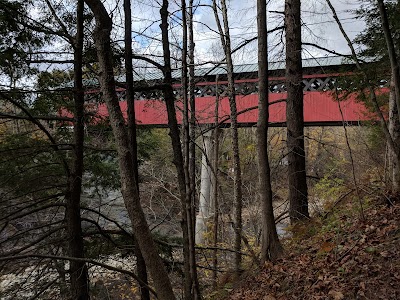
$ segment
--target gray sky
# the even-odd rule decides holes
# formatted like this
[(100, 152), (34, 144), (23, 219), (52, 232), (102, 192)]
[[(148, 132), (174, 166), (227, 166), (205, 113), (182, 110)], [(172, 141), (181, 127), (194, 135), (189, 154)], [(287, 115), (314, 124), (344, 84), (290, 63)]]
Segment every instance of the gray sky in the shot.
[[(314, 43), (341, 53), (349, 54), (349, 48), (332, 17), (332, 13), (326, 4), (325, 0), (303, 0), (302, 4), (303, 36), (303, 41)], [(132, 5), (134, 51), (138, 53), (143, 54), (162, 57), (161, 38), (159, 25), (160, 21), (159, 11), (160, 7), (159, 1), (139, 0), (133, 0)], [(196, 60), (200, 63), (210, 61), (216, 61), (223, 58), (222, 49), (213, 12), (210, 6), (212, 0), (194, 0), (195, 4), (203, 4), (195, 10), (195, 26)], [(257, 35), (256, 22), (256, 0), (227, 0), (232, 48)], [(331, 0), (347, 32), (352, 40), (364, 27), (363, 21), (353, 19), (354, 15), (350, 11), (360, 7), (360, 0)], [(182, 28), (180, 24), (180, 0), (171, 0), (169, 10), (172, 16), (170, 26), (170, 40), (172, 44), (181, 45)], [(115, 40), (123, 41), (123, 14), (122, 1), (113, 0), (105, 2), (108, 10), (113, 15), (114, 25), (113, 35)], [(268, 29), (283, 25), (283, 16), (284, 0), (270, 0), (268, 7)], [(234, 64), (257, 63), (257, 43), (255, 41), (234, 55)], [(281, 42), (282, 35), (271, 35), (269, 42), (271, 51), (270, 60), (283, 60), (283, 46)], [(316, 57), (328, 55), (327, 53), (312, 47), (304, 47), (303, 57)], [(171, 47), (173, 56), (180, 57), (181, 55), (177, 47)], [(63, 45), (61, 43), (53, 45), (62, 49)], [(139, 65), (144, 62), (134, 62)]]
[[(349, 54), (349, 49), (346, 42), (333, 19), (331, 11), (324, 0), (304, 0), (302, 6), (302, 20), (305, 25), (303, 29), (303, 41), (314, 43), (341, 53)], [(256, 9), (254, 0), (231, 0), (229, 3), (229, 16), (233, 45), (237, 45), (247, 39), (254, 37), (256, 34)], [(206, 60), (218, 57), (218, 50), (220, 44), (219, 39), (217, 34), (208, 29), (209, 26), (216, 31), (216, 28), (214, 16), (209, 8), (200, 8), (196, 15), (196, 20), (199, 22), (196, 26), (196, 46), (198, 55)], [(360, 7), (359, 1), (332, 0), (332, 3), (335, 7), (344, 27), (352, 40), (364, 27), (364, 23), (360, 20), (355, 20), (353, 15), (350, 11)], [(272, 0), (268, 8), (268, 25), (271, 30), (277, 26), (283, 25), (283, 15), (276, 12), (282, 12), (284, 7), (284, 0)], [(255, 42), (243, 52), (235, 56), (236, 63), (253, 63), (257, 61), (256, 46)], [(277, 37), (271, 36), (269, 42), (272, 53), (270, 59), (282, 59), (282, 52), (283, 48), (280, 43), (281, 36)], [(303, 54), (304, 57), (317, 56), (323, 56), (327, 53), (312, 47), (305, 47)], [(206, 26), (200, 24), (200, 23), (208, 24)]]
[[(332, 14), (324, 0), (302, 0), (303, 35), (303, 41), (314, 43), (341, 53), (348, 54), (349, 50), (346, 42), (333, 19)], [(160, 7), (159, 1), (145, 0), (133, 0), (132, 6), (134, 49), (136, 53), (154, 56), (161, 62), (162, 56), (161, 38), (159, 25), (160, 21), (159, 11)], [(212, 9), (209, 6), (212, 0), (195, 0), (195, 4), (201, 3), (201, 7), (196, 8), (194, 29), (196, 47), (195, 54), (197, 63), (202, 63), (210, 61), (218, 61), (224, 57)], [(227, 0), (228, 8), (230, 31), (233, 49), (244, 41), (255, 37), (257, 33), (256, 26), (256, 0)], [(365, 27), (362, 21), (354, 19), (354, 15), (350, 11), (360, 7), (360, 0), (331, 0), (351, 40)], [(180, 18), (180, 0), (171, 0), (169, 10), (171, 14), (170, 33), (170, 43), (180, 46), (182, 37), (182, 30)], [(113, 37), (122, 44), (123, 38), (123, 14), (122, 1), (118, 0), (105, 1), (106, 7), (112, 15), (114, 23)], [(283, 12), (284, 0), (270, 0), (268, 8), (268, 25), (270, 29), (283, 24), (283, 14), (278, 12)], [(257, 43), (255, 41), (234, 55), (234, 64), (257, 63)], [(271, 50), (270, 61), (283, 60), (283, 46), (280, 42), (283, 36), (270, 35), (269, 45)], [(327, 53), (312, 47), (304, 47), (303, 57), (318, 57), (327, 55)], [(63, 65), (41, 64), (37, 67), (43, 70), (50, 70), (54, 68), (69, 69), (71, 65)], [(51, 51), (65, 51), (65, 42), (57, 39), (51, 47)], [(138, 69), (145, 64), (141, 61), (135, 60), (135, 67), (140, 71), (146, 70), (153, 72), (154, 68)], [(180, 58), (181, 54), (178, 48), (172, 46), (172, 56)], [(31, 13), (33, 19), (42, 12), (38, 9), (33, 9)], [(58, 55), (47, 58), (63, 59), (71, 56), (66, 52), (65, 56)], [(63, 3), (68, 8), (70, 4), (62, 2), (66, 0), (54, 0), (54, 3)], [(24, 79), (25, 85), (33, 80)], [(58, 30), (56, 21), (53, 26)]]

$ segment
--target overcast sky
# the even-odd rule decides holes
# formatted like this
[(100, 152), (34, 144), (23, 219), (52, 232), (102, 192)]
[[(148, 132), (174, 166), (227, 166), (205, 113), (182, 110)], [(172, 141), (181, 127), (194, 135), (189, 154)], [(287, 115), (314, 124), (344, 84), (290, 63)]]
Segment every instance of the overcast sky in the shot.
[[(331, 11), (324, 0), (302, 0), (303, 42), (311, 42), (340, 53), (349, 54), (349, 49), (346, 42), (333, 19)], [(159, 1), (139, 0), (132, 0), (132, 8), (134, 51), (140, 54), (155, 55), (158, 60), (162, 61), (162, 53), (160, 28)], [(195, 0), (194, 30), (195, 34), (195, 54), (197, 62), (202, 63), (210, 61), (219, 61), (224, 57), (219, 35), (216, 33), (217, 27), (211, 6), (212, 0)], [(228, 5), (229, 23), (233, 49), (244, 41), (253, 38), (257, 35), (256, 20), (256, 0), (227, 0)], [(352, 11), (360, 6), (361, 0), (331, 0), (351, 40), (365, 27), (361, 20), (356, 20)], [(170, 0), (169, 11), (171, 15), (170, 22), (170, 42), (178, 47), (171, 47), (173, 57), (181, 58), (180, 48), (182, 39), (182, 33), (180, 5), (181, 0)], [(122, 0), (108, 0), (104, 2), (114, 21), (113, 38), (123, 45), (123, 15)], [(272, 29), (283, 24), (283, 18), (284, 0), (270, 0), (268, 6), (268, 28)], [(234, 64), (257, 63), (257, 43), (256, 40), (234, 55)], [(284, 47), (281, 42), (284, 37), (280, 32), (276, 35), (269, 36), (270, 61), (283, 60)], [(313, 47), (303, 47), (303, 57), (317, 57), (330, 55)], [(55, 50), (62, 49), (64, 43), (54, 43)], [(135, 61), (135, 67), (143, 66), (143, 62)], [(33, 10), (32, 15), (39, 14)]]
[[(303, 42), (311, 42), (336, 51), (340, 53), (349, 53), (349, 49), (345, 40), (339, 31), (337, 26), (333, 19), (331, 11), (324, 0), (304, 0), (302, 5), (303, 37)], [(254, 0), (233, 0), (229, 2), (229, 13), (231, 28), (231, 32), (234, 45), (240, 44), (244, 40), (256, 36), (256, 12)], [(361, 20), (355, 20), (354, 15), (351, 11), (359, 7), (358, 1), (331, 0), (334, 5), (346, 31), (352, 39), (365, 27)], [(213, 33), (201, 24), (197, 24), (197, 43), (198, 51), (204, 56), (212, 56), (214, 51), (210, 51), (210, 44), (219, 42), (217, 35)], [(268, 8), (268, 28), (272, 29), (283, 24), (283, 16), (278, 12), (282, 12), (284, 8), (284, 0), (272, 0)], [(271, 35), (269, 45), (272, 52), (271, 59), (282, 59), (282, 55), (283, 48), (281, 42), (281, 34), (277, 36)], [(239, 62), (249, 63), (257, 61), (256, 52), (256, 43), (253, 43), (250, 47), (249, 51), (236, 55), (236, 61)], [(204, 23), (216, 30), (214, 17), (207, 9), (201, 9), (196, 16), (198, 21)], [(326, 53), (312, 47), (304, 47), (303, 55), (304, 57), (325, 55)]]
[[(333, 19), (332, 14), (324, 0), (302, 0), (303, 41), (311, 42), (343, 54), (349, 54), (350, 50)], [(160, 1), (146, 0), (132, 0), (133, 39), (134, 52), (151, 56), (162, 63), (162, 54), (160, 27)], [(194, 27), (196, 48), (195, 53), (197, 63), (221, 60), (224, 56), (213, 13), (211, 6), (212, 0), (194, 0), (195, 5), (201, 4), (195, 11), (195, 22)], [(244, 41), (253, 38), (257, 35), (256, 22), (256, 0), (227, 0), (228, 5), (229, 23), (233, 49)], [(331, 0), (351, 40), (364, 29), (364, 23), (360, 20), (356, 20), (352, 11), (360, 7), (362, 0)], [(180, 48), (182, 39), (182, 32), (180, 6), (181, 0), (170, 0), (169, 11), (171, 15), (170, 22), (170, 42), (178, 47), (171, 47), (173, 57), (181, 58)], [(121, 0), (104, 0), (108, 12), (113, 16), (114, 27), (113, 38), (123, 46), (123, 9)], [(283, 18), (284, 0), (270, 0), (268, 6), (268, 28), (272, 29), (283, 24)], [(257, 42), (255, 41), (234, 55), (234, 64), (257, 63)], [(269, 36), (270, 61), (284, 60), (284, 48), (281, 41), (285, 37), (279, 34)], [(330, 54), (308, 46), (303, 48), (303, 57), (320, 57)], [(51, 70), (55, 68), (68, 70), (72, 68), (72, 64), (52, 64), (38, 64), (39, 70)], [(65, 41), (56, 38), (51, 47), (50, 51), (65, 51)], [(154, 67), (148, 68), (148, 63), (143, 69), (144, 61), (135, 60), (135, 69), (139, 72), (154, 72)], [(64, 56), (60, 54), (47, 57), (49, 59), (69, 59), (71, 54), (69, 49)], [(63, 5), (65, 9), (74, 9), (70, 2), (63, 0), (57, 0), (58, 5)], [(30, 12), (33, 18), (40, 16), (41, 10), (35, 8)], [(24, 77), (23, 80), (25, 85), (32, 85), (33, 81)], [(56, 21), (53, 27), (58, 30)], [(179, 61), (175, 64), (178, 68)]]
[[(333, 19), (331, 11), (324, 0), (302, 0), (303, 41), (315, 43), (338, 52), (348, 54), (349, 50), (346, 42)], [(213, 13), (211, 8), (203, 5), (210, 5), (212, 0), (199, 0), (203, 6), (197, 8), (195, 12), (195, 31), (196, 57), (199, 62), (218, 60), (223, 57), (221, 46)], [(134, 1), (133, 15), (135, 21), (133, 25), (137, 32), (144, 33), (145, 37), (138, 34), (134, 34), (136, 50), (149, 54), (161, 54), (159, 43), (146, 37), (159, 37), (159, 23), (155, 20), (159, 20), (159, 7), (156, 1)], [(246, 40), (256, 36), (256, 0), (229, 0), (228, 4), (229, 22), (233, 48)], [(348, 34), (352, 40), (364, 27), (363, 21), (355, 19), (352, 11), (360, 6), (360, 0), (331, 0)], [(283, 12), (284, 0), (271, 0), (268, 7), (268, 25), (269, 29), (283, 24), (283, 15), (278, 12)], [(256, 48), (258, 43), (254, 42), (233, 57), (235, 64), (248, 63), (255, 63), (257, 59)], [(271, 35), (269, 42), (271, 53), (270, 60), (282, 60), (283, 47), (280, 41), (282, 36)], [(182, 28), (177, 25), (180, 14), (176, 14), (175, 23), (171, 23), (171, 42), (179, 43)], [(312, 47), (304, 47), (303, 57), (315, 57), (327, 55), (327, 53)], [(179, 11), (178, 5), (171, 2), (169, 12)]]

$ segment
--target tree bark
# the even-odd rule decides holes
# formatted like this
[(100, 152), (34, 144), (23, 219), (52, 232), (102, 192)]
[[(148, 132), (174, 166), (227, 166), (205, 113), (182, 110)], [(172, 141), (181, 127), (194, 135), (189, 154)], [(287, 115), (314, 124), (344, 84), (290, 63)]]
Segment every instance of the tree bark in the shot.
[[(137, 189), (139, 192), (138, 156), (137, 158), (137, 142), (136, 125), (135, 114), (134, 99), (133, 76), (132, 37), (131, 4), (131, 0), (124, 0), (125, 28), (125, 63), (126, 85), (126, 96), (128, 120), (128, 135), (131, 151)], [(150, 293), (146, 286), (148, 286), (147, 269), (145, 262), (136, 238), (133, 238), (134, 246), (134, 252), (136, 257), (137, 275), (143, 281), (139, 283), (141, 294), (141, 300), (150, 300)]]
[(234, 215), (234, 223), (235, 239), (234, 243), (235, 255), (235, 260), (234, 264), (236, 275), (241, 274), (241, 268), (242, 258), (241, 251), (242, 229), (242, 185), (239, 147), (238, 128), (237, 117), (236, 96), (234, 84), (232, 55), (229, 29), (227, 8), (225, 0), (221, 0), (221, 4), (223, 23), (223, 27), (220, 25), (217, 8), (215, 0), (213, 0), (214, 11), (216, 18), (217, 25), (219, 29), (221, 41), (224, 51), (226, 57), (228, 86), (227, 93), (229, 99), (231, 124), (232, 140), (233, 161), (234, 193), (233, 197), (235, 210)]
[[(84, 258), (84, 252), (82, 230), (81, 224), (80, 207), (82, 186), (84, 143), (84, 98), (82, 66), (83, 58), (83, 20), (84, 4), (83, 0), (77, 1), (77, 30), (73, 47), (74, 47), (74, 101), (75, 111), (74, 134), (74, 143), (73, 159), (71, 171), (68, 177), (68, 190), (66, 194), (66, 214), (69, 254), (71, 257)], [(88, 269), (84, 262), (74, 261), (70, 261), (70, 293), (71, 299), (77, 299), (82, 300), (89, 299)]]
[(191, 217), (190, 208), (191, 200), (190, 177), (189, 166), (190, 156), (189, 152), (190, 146), (189, 119), (188, 92), (188, 80), (187, 57), (187, 33), (186, 10), (186, 1), (182, 0), (182, 15), (183, 37), (182, 66), (182, 75), (181, 79), (183, 100), (183, 130), (184, 128), (183, 137), (184, 163), (186, 192), (185, 204), (182, 208), (182, 214), (185, 214), (186, 218), (186, 222), (182, 223), (182, 225), (186, 225), (187, 237), (187, 255), (185, 258), (186, 264), (184, 264), (184, 270), (185, 274), (184, 279), (184, 291), (185, 299), (187, 300), (191, 299), (192, 291), (192, 275), (190, 263), (190, 256), (193, 255), (190, 240)]
[(191, 255), (194, 255), (190, 248), (189, 226), (192, 222), (188, 217), (186, 203), (190, 202), (190, 193), (186, 189), (186, 179), (184, 167), (184, 161), (182, 153), (182, 149), (180, 139), (180, 134), (176, 116), (175, 101), (172, 84), (172, 74), (171, 70), (169, 38), (168, 27), (168, 10), (169, 0), (163, 0), (161, 10), (160, 8), (161, 21), (160, 28), (161, 28), (164, 63), (164, 83), (166, 87), (164, 90), (164, 98), (166, 105), (169, 126), (174, 158), (173, 162), (176, 166), (182, 213), (181, 225), (183, 236), (184, 271), (185, 275), (185, 291), (189, 293), (189, 285), (190, 287), (190, 293), (185, 295), (185, 299), (197, 299), (199, 290), (197, 289), (192, 266), (191, 265)]
[(201, 298), (200, 288), (198, 278), (196, 260), (195, 235), (196, 227), (195, 229), (196, 215), (196, 174), (195, 161), (196, 157), (195, 152), (196, 146), (195, 144), (196, 132), (195, 128), (196, 124), (196, 119), (195, 112), (196, 114), (195, 101), (195, 67), (194, 52), (195, 48), (193, 26), (193, 0), (189, 0), (188, 15), (188, 41), (189, 51), (188, 55), (189, 63), (189, 107), (190, 111), (189, 126), (189, 181), (190, 179), (189, 186), (188, 219), (189, 231), (190, 265), (190, 269), (191, 269), (193, 289), (197, 298)]
[[(398, 117), (399, 113), (395, 99), (396, 98), (393, 83), (393, 79), (392, 77), (389, 96), (389, 118), (388, 123), (389, 131), (394, 143), (397, 145), (400, 145), (400, 122)], [(397, 157), (398, 153), (394, 152), (390, 146), (389, 149), (389, 175), (391, 187), (393, 193), (400, 193), (400, 171), (399, 158)]]
[(301, 0), (285, 0), (285, 7), (286, 46), (286, 69), (287, 105), (286, 112), (287, 134), (288, 162), (289, 199), (290, 205), (289, 211), (290, 219), (292, 223), (302, 219), (309, 218), (308, 205), (308, 194), (306, 178), (306, 164), (304, 144), (304, 124), (303, 101), (302, 69), (301, 46), (301, 12), (300, 8), (301, 4)]
[(213, 252), (213, 287), (214, 291), (217, 287), (218, 277), (217, 267), (218, 269), (218, 254), (217, 250), (218, 242), (219, 216), (218, 186), (219, 185), (218, 178), (219, 152), (219, 145), (220, 129), (218, 128), (219, 118), (219, 103), (218, 80), (218, 75), (216, 75), (216, 98), (215, 109), (214, 138), (213, 161), (213, 171), (212, 192), (213, 214), (213, 246), (215, 249)]
[[(388, 54), (391, 66), (392, 76), (392, 82), (394, 90), (395, 101), (398, 109), (400, 106), (400, 71), (394, 43), (389, 24), (386, 8), (383, 0), (377, 0), (380, 14), (381, 18), (382, 29), (384, 33), (387, 46)], [(399, 122), (400, 120), (400, 115), (398, 114)]]
[[(381, 19), (382, 29), (384, 33), (387, 47), (388, 54), (391, 66), (391, 70), (392, 74), (391, 79), (391, 89), (389, 97), (389, 131), (392, 137), (394, 144), (398, 147), (400, 140), (400, 116), (399, 112), (400, 102), (400, 72), (398, 60), (390, 27), (386, 8), (383, 0), (377, 0)], [(397, 193), (400, 191), (400, 169), (399, 162), (400, 160), (399, 153), (392, 150), (390, 152), (391, 170), (392, 192)]]
[(175, 298), (167, 272), (160, 257), (156, 246), (153, 240), (140, 203), (133, 163), (131, 150), (129, 146), (129, 142), (124, 119), (119, 104), (115, 89), (115, 82), (113, 68), (112, 53), (110, 35), (112, 28), (112, 21), (100, 0), (85, 0), (85, 1), (94, 14), (96, 21), (96, 28), (94, 32), (94, 37), (99, 63), (100, 76), (99, 78), (101, 90), (104, 99), (106, 103), (115, 140), (119, 160), (119, 164), (121, 179), (121, 189), (125, 205), (132, 224), (133, 233), (137, 240), (152, 279), (159, 299), (167, 300)]
[(268, 151), (268, 142), (269, 100), (268, 77), (269, 72), (268, 67), (268, 49), (267, 42), (268, 38), (267, 31), (266, 4), (266, 0), (257, 0), (257, 16), (258, 38), (258, 65), (259, 93), (258, 110), (259, 112), (257, 126), (257, 139), (258, 143), (257, 147), (258, 157), (259, 185), (259, 192), (262, 209), (262, 236), (261, 259), (262, 263), (268, 260), (275, 261), (281, 255), (283, 250), (278, 237), (273, 210), (272, 193), (270, 169)]
[(191, 173), (189, 172), (190, 156), (190, 145), (189, 114), (188, 91), (188, 70), (187, 66), (188, 48), (188, 32), (187, 23), (186, 0), (182, 0), (181, 2), (183, 34), (182, 45), (182, 72), (181, 81), (182, 87), (183, 109), (183, 144), (184, 164), (185, 180), (186, 190), (185, 201), (182, 205), (182, 212), (186, 217), (186, 222), (181, 223), (187, 227), (184, 229), (187, 234), (187, 253), (185, 257), (184, 270), (185, 274), (184, 281), (184, 291), (185, 299), (190, 300), (192, 297), (192, 288), (193, 284), (191, 263), (191, 257), (193, 255), (194, 248), (192, 246), (190, 234), (191, 232), (191, 215), (190, 211), (191, 201), (191, 190), (190, 186), (191, 178)]

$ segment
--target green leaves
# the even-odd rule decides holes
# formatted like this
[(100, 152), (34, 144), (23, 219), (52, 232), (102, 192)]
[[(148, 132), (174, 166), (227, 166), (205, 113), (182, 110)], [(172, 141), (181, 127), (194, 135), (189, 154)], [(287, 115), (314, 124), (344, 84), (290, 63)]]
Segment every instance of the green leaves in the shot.
[[(375, 1), (363, 1), (362, 7), (355, 11), (359, 18), (364, 19), (366, 23), (366, 29), (356, 37), (355, 41), (356, 43), (364, 46), (361, 54), (366, 57), (371, 57), (380, 59), (384, 62), (388, 62), (386, 43), (382, 29), (380, 15)], [(400, 39), (400, 7), (397, 3), (388, 1), (385, 5), (387, 9), (389, 21), (392, 28), (393, 40), (397, 43), (395, 46), (398, 53), (400, 47), (399, 43)]]
[(45, 37), (32, 28), (32, 21), (28, 15), (29, 1), (16, 1), (0, 0), (0, 74), (2, 73), (8, 76), (11, 82), (35, 70), (28, 68), (27, 60), (30, 52), (42, 46)]

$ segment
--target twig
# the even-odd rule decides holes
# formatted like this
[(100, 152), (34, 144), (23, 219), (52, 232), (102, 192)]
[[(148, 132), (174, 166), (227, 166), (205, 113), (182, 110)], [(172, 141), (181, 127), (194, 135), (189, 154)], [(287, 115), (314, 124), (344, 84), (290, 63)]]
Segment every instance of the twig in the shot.
[(325, 214), (322, 218), (322, 219), (326, 219), (328, 215), (328, 214), (332, 213), (334, 207), (338, 204), (350, 194), (355, 191), (355, 189), (351, 189), (351, 190), (339, 197), (339, 198), (333, 205), (331, 210), (325, 213)]
[(49, 255), (35, 254), (25, 254), (27, 255), (6, 256), (0, 257), (0, 261), (18, 260), (30, 258), (37, 258), (50, 259), (65, 260), (72, 261), (83, 262), (102, 267), (109, 270), (114, 271), (125, 274), (130, 276), (146, 287), (150, 292), (154, 294), (157, 299), (157, 293), (151, 287), (146, 284), (134, 273), (127, 270), (115, 267), (96, 261), (92, 259), (84, 258), (80, 258), (64, 256)]

